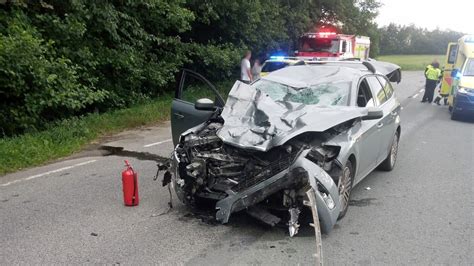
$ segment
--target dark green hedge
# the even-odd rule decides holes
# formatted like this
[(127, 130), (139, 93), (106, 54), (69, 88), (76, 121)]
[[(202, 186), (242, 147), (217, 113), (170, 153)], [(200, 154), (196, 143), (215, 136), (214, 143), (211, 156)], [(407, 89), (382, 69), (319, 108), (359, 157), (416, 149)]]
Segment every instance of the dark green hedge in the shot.
[(455, 42), (465, 34), (463, 33), (451, 30), (443, 30), (437, 29), (433, 30), (429, 30), (412, 25), (406, 26), (398, 25), (393, 23), (380, 29), (380, 43), (381, 47), (380, 52), (381, 55), (397, 55), (401, 54), (405, 55), (408, 54), (417, 55), (424, 54), (428, 55), (433, 54), (445, 54), (449, 42)]

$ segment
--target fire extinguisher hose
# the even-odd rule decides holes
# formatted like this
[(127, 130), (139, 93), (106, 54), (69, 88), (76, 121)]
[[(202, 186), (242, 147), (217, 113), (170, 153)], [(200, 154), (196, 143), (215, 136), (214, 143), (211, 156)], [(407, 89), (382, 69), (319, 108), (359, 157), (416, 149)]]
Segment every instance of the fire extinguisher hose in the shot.
[(137, 192), (138, 188), (137, 175), (133, 170), (132, 168), (132, 170), (134, 174), (133, 176), (134, 180), (134, 191), (132, 200), (132, 204), (135, 205), (136, 200), (137, 196)]

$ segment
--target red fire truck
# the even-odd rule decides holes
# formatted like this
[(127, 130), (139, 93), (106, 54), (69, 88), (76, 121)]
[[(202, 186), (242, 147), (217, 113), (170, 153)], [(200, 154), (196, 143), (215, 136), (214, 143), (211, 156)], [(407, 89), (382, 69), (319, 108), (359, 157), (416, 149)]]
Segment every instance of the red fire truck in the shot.
[(337, 60), (353, 58), (368, 59), (370, 46), (370, 37), (351, 35), (339, 34), (333, 31), (318, 31), (320, 32), (306, 33), (301, 36), (299, 40), (299, 46), (297, 51), (295, 51), (295, 56), (301, 59), (308, 60)]

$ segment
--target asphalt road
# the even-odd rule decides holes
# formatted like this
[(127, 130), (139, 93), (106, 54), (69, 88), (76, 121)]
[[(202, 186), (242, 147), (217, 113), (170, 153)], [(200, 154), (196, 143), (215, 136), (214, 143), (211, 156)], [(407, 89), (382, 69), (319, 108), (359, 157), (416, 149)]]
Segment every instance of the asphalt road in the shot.
[[(155, 160), (168, 156), (172, 149), (169, 127), (166, 123), (160, 126), (125, 132), (102, 144), (109, 147), (106, 151), (91, 149), (66, 160), (0, 177), (0, 264), (74, 263), (167, 264), (190, 264), (194, 265), (215, 264), (313, 264), (314, 236), (311, 228), (306, 225), (296, 237), (290, 238), (284, 228), (270, 228), (262, 225), (243, 214), (233, 216), (228, 225), (213, 225), (201, 220), (174, 199), (175, 208), (167, 213), (168, 190), (152, 179), (156, 171)], [(343, 264), (438, 264), (469, 265), (474, 263), (473, 229), (474, 199), (474, 122), (451, 121), (447, 108), (420, 103), (424, 76), (419, 72), (405, 72), (402, 83), (397, 86), (396, 92), (403, 105), (402, 118), (402, 135), (397, 166), (392, 172), (373, 172), (355, 188), (347, 215), (329, 235), (323, 235), (324, 260), (328, 265)], [(129, 159), (139, 173), (141, 205), (135, 207), (122, 206), (121, 177), (124, 159)]]

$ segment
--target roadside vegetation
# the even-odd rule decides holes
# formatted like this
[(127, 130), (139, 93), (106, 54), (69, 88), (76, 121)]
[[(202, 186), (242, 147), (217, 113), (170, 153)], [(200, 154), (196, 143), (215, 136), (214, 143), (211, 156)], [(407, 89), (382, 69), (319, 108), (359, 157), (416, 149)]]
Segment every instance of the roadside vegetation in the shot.
[(380, 28), (379, 33), (380, 37), (379, 41), (380, 49), (380, 55), (420, 55), (445, 54), (449, 42), (454, 42), (464, 35), (464, 33), (448, 30), (439, 30), (441, 29), (430, 30), (412, 25), (405, 26), (392, 23), (387, 26)]
[(170, 108), (171, 104), (171, 95), (166, 95), (157, 100), (143, 102), (131, 107), (99, 114), (93, 113), (78, 117), (74, 117), (46, 125), (44, 130), (38, 132), (28, 133), (13, 137), (0, 138), (0, 175), (24, 168), (36, 166), (49, 161), (70, 155), (80, 150), (86, 145), (99, 138), (108, 135), (121, 131), (125, 129), (154, 124), (161, 121), (169, 119)]
[(399, 65), (402, 69), (402, 71), (413, 70), (425, 70), (426, 66), (433, 62), (433, 60), (438, 60), (442, 64), (445, 58), (445, 55), (385, 55), (377, 57), (377, 60), (390, 62)]
[[(25, 133), (17, 136), (0, 138), (0, 176), (21, 169), (36, 166), (63, 157), (67, 156), (79, 151), (88, 144), (101, 138), (127, 129), (156, 124), (164, 121), (169, 120), (171, 104), (173, 96), (170, 92), (156, 99), (143, 101), (127, 108), (110, 111), (101, 114), (97, 113), (92, 113), (77, 117), (66, 119), (45, 125), (45, 129), (41, 131)], [(202, 92), (208, 91), (200, 85), (195, 85), (187, 88), (186, 94), (189, 100), (195, 100), (200, 98), (209, 97), (209, 95)], [(234, 81), (228, 80), (215, 83), (216, 88), (221, 96), (226, 99)]]

